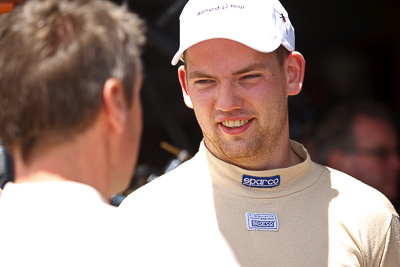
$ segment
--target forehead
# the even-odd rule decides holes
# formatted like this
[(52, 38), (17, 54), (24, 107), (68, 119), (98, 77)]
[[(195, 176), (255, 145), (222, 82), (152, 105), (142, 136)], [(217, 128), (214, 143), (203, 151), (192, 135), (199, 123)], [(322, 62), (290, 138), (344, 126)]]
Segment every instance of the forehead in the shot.
[(245, 45), (235, 41), (227, 39), (218, 38), (204, 41), (196, 44), (190, 47), (185, 51), (184, 56), (185, 64), (186, 66), (195, 67), (213, 65), (218, 65), (228, 67), (251, 64), (267, 64), (271, 65), (278, 63), (276, 52), (267, 53), (263, 53), (253, 49)]

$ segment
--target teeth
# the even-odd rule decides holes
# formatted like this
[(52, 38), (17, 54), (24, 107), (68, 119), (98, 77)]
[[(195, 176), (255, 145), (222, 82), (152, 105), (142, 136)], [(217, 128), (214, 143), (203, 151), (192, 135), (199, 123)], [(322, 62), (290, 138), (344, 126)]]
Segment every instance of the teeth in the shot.
[(231, 128), (240, 127), (247, 123), (249, 121), (247, 120), (237, 120), (235, 121), (223, 121), (222, 124), (227, 127)]

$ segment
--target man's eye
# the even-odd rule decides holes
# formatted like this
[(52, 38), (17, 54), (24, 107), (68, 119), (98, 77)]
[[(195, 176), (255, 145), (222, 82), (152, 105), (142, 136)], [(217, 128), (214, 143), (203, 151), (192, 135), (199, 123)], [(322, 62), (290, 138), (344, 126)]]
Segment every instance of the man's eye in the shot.
[(241, 78), (243, 79), (249, 79), (256, 78), (262, 76), (259, 74), (248, 74), (250, 75), (246, 75)]
[(207, 84), (213, 82), (211, 80), (203, 79), (204, 80), (199, 80), (195, 81), (195, 84)]

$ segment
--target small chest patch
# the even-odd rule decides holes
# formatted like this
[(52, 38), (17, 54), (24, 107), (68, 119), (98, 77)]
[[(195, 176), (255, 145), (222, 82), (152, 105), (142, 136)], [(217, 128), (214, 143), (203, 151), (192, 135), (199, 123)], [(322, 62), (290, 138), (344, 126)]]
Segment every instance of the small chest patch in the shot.
[(246, 215), (246, 219), (247, 229), (250, 231), (278, 231), (279, 229), (278, 216), (274, 213), (258, 213), (246, 212), (245, 215)]
[(280, 177), (279, 175), (270, 177), (258, 177), (246, 175), (243, 175), (242, 180), (242, 184), (249, 187), (258, 188), (270, 188), (275, 187), (280, 185)]

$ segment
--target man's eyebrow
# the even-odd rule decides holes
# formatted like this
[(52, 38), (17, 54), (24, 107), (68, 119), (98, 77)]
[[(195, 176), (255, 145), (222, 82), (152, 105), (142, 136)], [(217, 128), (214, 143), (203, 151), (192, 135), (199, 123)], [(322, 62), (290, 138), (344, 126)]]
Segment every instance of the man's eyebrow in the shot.
[(188, 73), (188, 79), (201, 78), (212, 78), (212, 76), (201, 71), (193, 71)]
[(239, 70), (232, 73), (233, 76), (240, 75), (249, 72), (257, 70), (267, 69), (267, 65), (263, 63), (256, 63)]
[[(257, 63), (244, 67), (244, 68), (239, 70), (232, 73), (233, 76), (239, 75), (252, 71), (258, 70), (262, 70), (267, 68), (267, 65), (264, 63)], [(189, 78), (187, 79), (204, 78), (213, 78), (213, 76), (204, 72), (196, 70), (195, 71), (189, 72), (187, 77)]]

